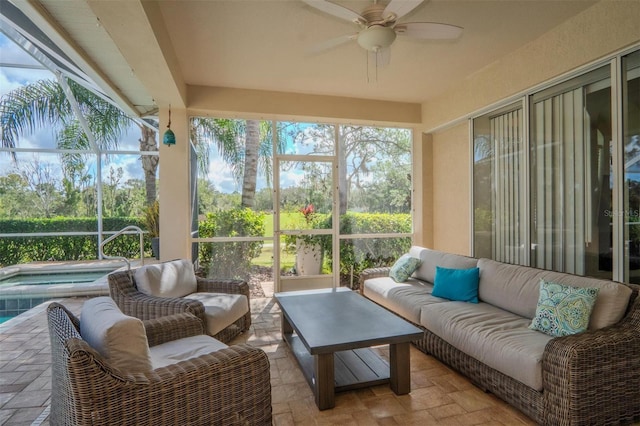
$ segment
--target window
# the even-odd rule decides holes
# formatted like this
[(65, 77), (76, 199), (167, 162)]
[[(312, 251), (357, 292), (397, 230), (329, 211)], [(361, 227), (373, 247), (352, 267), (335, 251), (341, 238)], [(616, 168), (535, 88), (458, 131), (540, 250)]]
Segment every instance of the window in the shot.
[[(129, 225), (145, 226), (142, 222), (143, 210), (156, 199), (158, 155), (156, 131), (139, 121), (135, 121), (88, 89), (67, 78), (46, 69), (5, 36), (0, 33), (0, 48), (7, 63), (0, 63), (0, 86), (3, 139), (0, 156), (0, 266), (33, 261), (95, 259), (99, 257), (98, 244), (104, 238)], [(108, 255), (135, 257), (139, 256), (139, 239), (134, 236), (124, 236), (109, 245), (106, 251)], [(67, 84), (74, 95), (92, 133), (93, 139), (86, 134), (63, 90)]]
[[(640, 283), (640, 50), (612, 59), (609, 64), (528, 95), (526, 109), (518, 102), (472, 119), (474, 159), (473, 160), (474, 256), (581, 275)], [(620, 69), (620, 75), (612, 74), (613, 69)]]
[(539, 268), (612, 279), (612, 227), (611, 214), (613, 180), (611, 166), (612, 162), (611, 85), (607, 66), (539, 93), (534, 94), (531, 98), (531, 146), (530, 150), (531, 168), (531, 264)]
[[(247, 120), (194, 117), (192, 121), (194, 140), (199, 156), (198, 200), (199, 236), (193, 240), (199, 244), (201, 265), (210, 276), (247, 278), (247, 272), (253, 274), (274, 266), (276, 287), (280, 291), (357, 284), (359, 272), (366, 267), (389, 265), (410, 248), (412, 231), (411, 210), (412, 132), (408, 129), (284, 121), (262, 121), (252, 124)], [(246, 173), (249, 147), (258, 147), (257, 172)], [(238, 215), (233, 221), (248, 220), (242, 227), (223, 228), (220, 221), (232, 212)], [(255, 184), (247, 186), (247, 176), (255, 176)], [(236, 254), (225, 257), (234, 248), (238, 250)], [(250, 124), (254, 140), (250, 143)], [(246, 191), (253, 188), (253, 194)]]

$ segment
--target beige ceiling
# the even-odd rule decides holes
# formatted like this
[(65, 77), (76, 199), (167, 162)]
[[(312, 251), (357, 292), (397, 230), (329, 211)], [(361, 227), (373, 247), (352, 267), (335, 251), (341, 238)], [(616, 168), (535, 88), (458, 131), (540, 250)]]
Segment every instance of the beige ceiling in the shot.
[[(427, 0), (404, 18), (400, 22), (444, 22), (464, 27), (463, 35), (456, 41), (425, 41), (399, 37), (391, 47), (391, 63), (384, 68), (367, 67), (367, 55), (354, 41), (318, 54), (307, 53), (314, 45), (335, 37), (356, 32), (355, 25), (318, 11), (298, 0), (177, 0), (173, 1), (41, 0), (52, 29), (64, 33), (71, 48), (77, 48), (122, 97), (141, 113), (151, 109), (154, 103), (185, 101), (186, 85), (195, 85), (265, 90), (421, 103), (429, 100), (503, 56), (534, 39), (592, 5), (592, 0), (506, 0), (495, 1), (473, 0)], [(359, 12), (370, 2), (363, 1), (335, 1)], [(19, 7), (24, 0), (15, 0)]]

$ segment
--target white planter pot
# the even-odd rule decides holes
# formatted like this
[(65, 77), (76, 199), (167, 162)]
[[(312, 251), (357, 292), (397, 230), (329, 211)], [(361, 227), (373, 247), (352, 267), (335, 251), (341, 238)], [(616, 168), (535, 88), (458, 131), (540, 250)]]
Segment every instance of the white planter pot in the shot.
[(322, 249), (319, 243), (317, 244), (309, 244), (300, 239), (298, 239), (296, 243), (296, 269), (297, 275), (319, 275), (321, 272), (323, 255), (322, 254)]

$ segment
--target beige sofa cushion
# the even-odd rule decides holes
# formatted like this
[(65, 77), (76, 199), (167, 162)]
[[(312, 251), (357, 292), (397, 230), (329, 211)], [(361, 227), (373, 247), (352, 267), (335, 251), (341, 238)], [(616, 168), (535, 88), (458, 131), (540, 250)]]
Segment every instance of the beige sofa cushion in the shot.
[(197, 335), (163, 343), (150, 348), (150, 356), (153, 369), (155, 369), (163, 367), (206, 354), (212, 353), (228, 347), (227, 345), (207, 335)]
[(204, 305), (208, 331), (211, 335), (215, 335), (245, 315), (249, 310), (249, 304), (247, 299), (244, 295), (238, 294), (208, 293), (193, 293), (188, 295), (188, 299), (194, 299), (199, 301)]
[(422, 307), (420, 324), (458, 349), (491, 367), (513, 378), (538, 391), (542, 391), (542, 359), (545, 347), (552, 337), (527, 328), (531, 321), (485, 303), (481, 303), (472, 306), (464, 302), (446, 302)]
[(143, 266), (136, 269), (134, 275), (137, 287), (139, 291), (145, 294), (158, 297), (173, 298), (177, 298), (186, 296), (197, 291), (197, 282), (194, 270), (191, 262), (185, 259), (181, 259), (168, 262)]
[(589, 329), (599, 329), (616, 323), (624, 316), (632, 290), (627, 286), (611, 281), (579, 276), (498, 262), (488, 259), (479, 259), (480, 274), (479, 295), (480, 300), (527, 318), (532, 319), (535, 315), (539, 294), (539, 283), (541, 279), (575, 287), (594, 287), (600, 289), (590, 318)]
[(418, 246), (412, 246), (409, 252), (412, 257), (420, 258), (421, 263), (417, 270), (413, 273), (413, 277), (430, 283), (434, 282), (436, 267), (437, 266), (453, 269), (469, 269), (477, 266), (477, 259), (455, 254), (438, 251)]
[(108, 297), (97, 297), (87, 300), (84, 304), (81, 312), (80, 333), (82, 338), (108, 361), (110, 365), (124, 372), (135, 373), (147, 373), (151, 371), (152, 367), (145, 328), (141, 320), (122, 313), (112, 299)]
[(431, 295), (433, 285), (429, 284), (410, 278), (405, 283), (398, 283), (389, 277), (376, 277), (378, 278), (367, 279), (364, 283), (363, 294), (371, 300), (411, 321), (416, 324), (419, 323), (422, 306), (433, 303), (447, 302), (446, 299), (439, 298)]

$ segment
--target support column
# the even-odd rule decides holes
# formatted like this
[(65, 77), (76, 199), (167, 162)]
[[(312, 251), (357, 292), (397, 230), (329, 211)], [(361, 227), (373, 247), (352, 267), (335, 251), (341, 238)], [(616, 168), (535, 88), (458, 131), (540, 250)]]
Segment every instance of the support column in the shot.
[(161, 108), (159, 114), (160, 121), (159, 136), (159, 150), (160, 161), (159, 165), (160, 247), (160, 256), (162, 261), (180, 258), (190, 259), (191, 254), (190, 233), (191, 215), (190, 208), (189, 137), (189, 120), (185, 109), (171, 109), (171, 129), (176, 135), (176, 144), (171, 146), (162, 144), (163, 138), (169, 118), (168, 108)]

